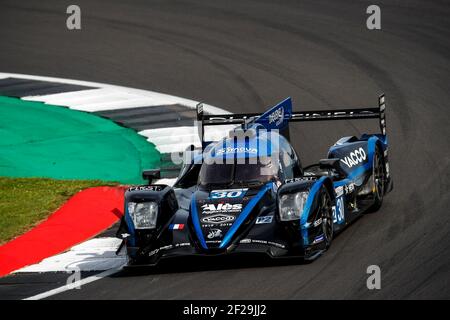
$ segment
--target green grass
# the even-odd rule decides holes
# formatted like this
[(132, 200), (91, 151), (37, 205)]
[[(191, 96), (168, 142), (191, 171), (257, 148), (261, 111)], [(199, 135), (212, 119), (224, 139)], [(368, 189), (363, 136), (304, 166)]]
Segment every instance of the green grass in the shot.
[(161, 167), (161, 156), (154, 145), (148, 142), (146, 137), (138, 134), (135, 130), (121, 126), (110, 120), (91, 113), (74, 110), (68, 108), (14, 98), (0, 96), (0, 176), (7, 177), (45, 177), (65, 180), (69, 179), (88, 180), (116, 181), (126, 184), (135, 184), (146, 183), (141, 174), (143, 169)]
[(0, 245), (31, 229), (34, 226), (44, 220), (72, 196), (76, 193), (86, 188), (100, 186), (111, 186), (117, 184), (94, 180), (85, 181), (81, 180), (59, 180), (43, 178), (10, 178), (0, 177)]

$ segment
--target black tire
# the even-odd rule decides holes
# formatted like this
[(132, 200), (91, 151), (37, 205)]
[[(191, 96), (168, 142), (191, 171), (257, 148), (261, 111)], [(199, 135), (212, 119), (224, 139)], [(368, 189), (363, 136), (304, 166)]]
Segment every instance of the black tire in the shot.
[(330, 247), (333, 239), (334, 229), (333, 215), (332, 208), (332, 202), (331, 197), (325, 187), (322, 187), (322, 191), (321, 191), (319, 200), (318, 209), (318, 214), (322, 219), (322, 228), (324, 236), (324, 240), (326, 249)]
[(383, 200), (385, 192), (386, 184), (386, 171), (385, 167), (384, 158), (382, 151), (377, 145), (376, 147), (373, 162), (372, 182), (374, 187), (373, 192), (374, 202), (370, 209), (372, 211), (377, 211), (381, 207)]

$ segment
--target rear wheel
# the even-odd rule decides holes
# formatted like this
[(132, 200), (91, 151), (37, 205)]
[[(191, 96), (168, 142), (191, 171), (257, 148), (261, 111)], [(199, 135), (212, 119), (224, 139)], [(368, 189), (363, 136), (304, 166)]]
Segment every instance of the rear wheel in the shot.
[(374, 202), (372, 206), (371, 205), (371, 210), (375, 211), (379, 209), (382, 204), (385, 191), (386, 173), (383, 155), (381, 150), (377, 145), (375, 152), (373, 162), (373, 171), (372, 175)]

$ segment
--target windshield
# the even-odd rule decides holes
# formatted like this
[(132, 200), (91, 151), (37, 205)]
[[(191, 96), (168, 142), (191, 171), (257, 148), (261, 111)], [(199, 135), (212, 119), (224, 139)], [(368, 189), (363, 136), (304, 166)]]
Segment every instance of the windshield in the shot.
[(272, 163), (270, 158), (265, 158), (263, 159), (258, 159), (248, 160), (249, 163), (241, 164), (219, 164), (215, 163), (211, 164), (203, 163), (200, 170), (199, 179), (199, 183), (204, 186), (223, 186), (221, 187), (239, 185), (260, 184), (278, 179), (277, 173), (279, 169)]

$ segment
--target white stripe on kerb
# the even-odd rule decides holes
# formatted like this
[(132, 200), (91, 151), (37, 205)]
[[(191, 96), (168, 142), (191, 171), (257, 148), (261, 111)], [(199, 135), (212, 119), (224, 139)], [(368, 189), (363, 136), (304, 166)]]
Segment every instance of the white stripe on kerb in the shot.
[(14, 272), (15, 273), (44, 272), (66, 272), (75, 268), (79, 269), (81, 271), (99, 271), (108, 270), (114, 268), (118, 268), (122, 266), (126, 263), (126, 256), (123, 250), (119, 255), (115, 254), (122, 240), (117, 238), (109, 237), (103, 238), (95, 238), (84, 242), (71, 248), (70, 250), (64, 253), (44, 259), (40, 263), (25, 267)]
[(150, 129), (137, 132), (141, 135), (146, 137), (148, 141), (154, 144), (159, 152), (162, 153), (183, 152), (189, 145), (193, 144), (198, 147), (200, 143), (197, 131), (195, 127), (189, 127), (185, 126), (183, 127), (174, 127), (166, 128)]
[[(152, 129), (144, 130), (137, 133), (148, 138), (148, 141), (154, 144), (160, 153), (184, 152), (188, 146), (192, 144), (198, 148), (200, 145), (200, 141), (196, 127), (182, 126), (184, 127), (175, 127)], [(218, 141), (228, 135), (229, 131), (236, 127), (233, 125), (224, 125), (205, 128), (204, 137), (204, 141)]]
[[(196, 107), (197, 101), (192, 100), (155, 92), (99, 83), (66, 79), (7, 73), (0, 73), (0, 79), (10, 77), (42, 81), (48, 81), (92, 87), (97, 88), (84, 90), (37, 96), (32, 96), (22, 97), (23, 100), (43, 102), (47, 104), (65, 106), (75, 110), (93, 112), (165, 105), (179, 104), (191, 109)], [(143, 136), (147, 137), (148, 141), (154, 144), (160, 153), (182, 152), (190, 145), (201, 146), (196, 128), (192, 127), (176, 127), (174, 128), (150, 129), (139, 132)], [(235, 126), (218, 126), (205, 128), (205, 141), (217, 141), (224, 137)], [(204, 112), (212, 114), (230, 114), (226, 110), (203, 104)]]
[(157, 95), (151, 97), (136, 93), (109, 88), (101, 88), (99, 89), (92, 89), (72, 92), (52, 94), (41, 96), (30, 96), (22, 98), (23, 100), (44, 102), (47, 104), (66, 106), (72, 109), (90, 112), (95, 112), (107, 110), (114, 110), (144, 107), (175, 104), (179, 102), (177, 99), (168, 99), (165, 97), (162, 98)]
[(112, 97), (113, 100), (119, 98), (118, 91), (110, 88), (97, 88), (95, 89), (90, 89), (78, 91), (66, 92), (59, 93), (46, 95), (36, 96), (28, 96), (23, 98), (23, 100), (34, 101), (43, 101), (48, 104), (61, 105), (67, 106), (74, 105), (74, 106), (84, 104), (96, 99), (98, 100), (100, 96), (101, 97)]
[[(126, 87), (93, 82), (75, 80), (69, 79), (39, 76), (9, 73), (0, 73), (0, 78), (6, 78), (10, 77), (42, 81), (49, 81), (53, 82), (78, 85), (92, 87), (107, 88), (127, 94), (134, 95), (149, 99), (149, 100), (154, 102), (149, 105), (180, 104), (190, 108), (195, 108), (198, 102), (190, 99), (187, 99), (171, 95), (145, 90)], [(227, 111), (204, 103), (204, 112), (212, 114), (231, 114)], [(25, 99), (33, 99), (33, 101), (41, 101), (46, 102), (45, 100), (36, 100), (40, 98), (34, 96), (22, 98)], [(123, 106), (121, 107), (116, 109), (123, 109), (130, 108), (130, 106)], [(49, 95), (45, 96), (40, 96), (41, 99), (54, 95)], [(87, 90), (83, 90), (78, 92), (83, 92)], [(85, 110), (88, 111), (96, 111), (94, 110)], [(69, 94), (70, 92), (61, 94)], [(100, 109), (104, 111), (108, 109)], [(73, 106), (67, 105), (69, 107)]]

